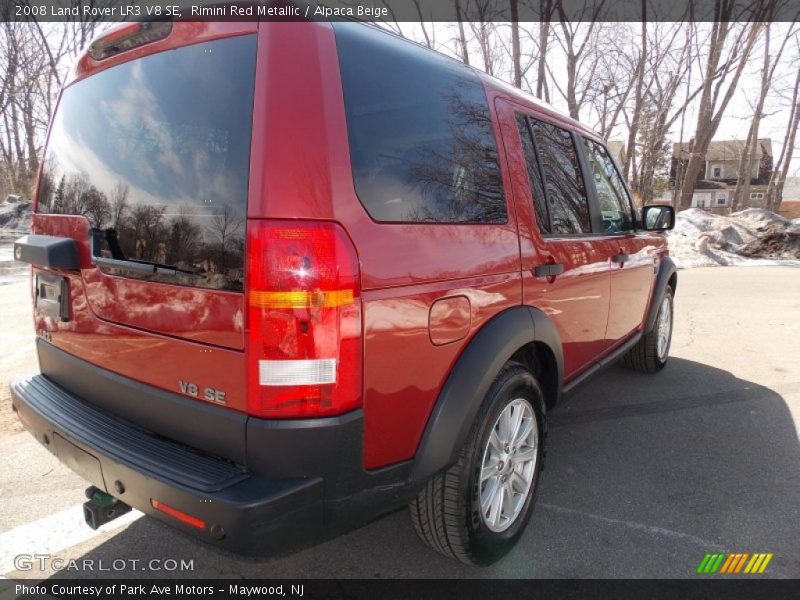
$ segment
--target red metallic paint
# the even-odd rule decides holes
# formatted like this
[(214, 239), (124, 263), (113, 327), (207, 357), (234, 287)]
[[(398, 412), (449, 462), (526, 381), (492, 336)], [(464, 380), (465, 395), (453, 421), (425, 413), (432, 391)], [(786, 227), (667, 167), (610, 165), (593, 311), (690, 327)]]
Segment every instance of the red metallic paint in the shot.
[[(498, 144), (509, 217), (502, 225), (380, 224), (371, 219), (359, 202), (353, 184), (336, 45), (330, 23), (176, 23), (170, 37), (100, 62), (82, 55), (68, 78), (70, 83), (101, 70), (144, 55), (210, 39), (258, 31), (259, 41), (251, 149), (248, 218), (335, 220), (343, 225), (357, 250), (360, 265), (363, 313), (364, 466), (370, 470), (410, 458), (414, 455), (431, 410), (454, 362), (476, 332), (500, 311), (526, 303), (551, 315), (564, 342), (567, 378), (573, 377), (642, 322), (645, 298), (640, 288), (652, 274), (652, 251), (664, 253), (664, 242), (657, 236), (544, 239), (537, 231), (511, 101), (527, 112), (596, 139), (593, 133), (578, 123), (533, 102), (509, 86), (483, 76)], [(68, 274), (74, 319), (64, 324), (37, 314), (36, 327), (48, 331), (55, 345), (111, 371), (175, 392), (180, 378), (225, 391), (229, 408), (245, 410), (245, 360), (242, 348), (249, 324), (242, 320), (243, 295), (127, 280), (104, 275), (89, 265), (87, 222), (80, 217), (36, 216), (35, 231), (78, 239), (83, 274)], [(565, 264), (566, 273), (552, 282), (533, 276), (532, 268), (551, 259)], [(621, 268), (609, 259), (623, 247), (633, 258)], [(459, 297), (467, 300), (447, 305), (439, 317), (437, 301)], [(612, 295), (630, 304), (608, 309)]]
[(431, 341), (434, 345), (442, 345), (454, 342), (464, 338), (469, 332), (471, 324), (471, 305), (467, 296), (454, 296), (440, 299), (433, 303), (430, 310), (429, 319), (429, 330)]
[[(610, 261), (610, 247), (596, 237), (543, 237), (536, 226), (525, 160), (520, 143), (515, 113), (522, 112), (543, 120), (553, 120), (534, 105), (517, 101), (513, 103), (501, 96), (494, 96), (502, 126), (503, 143), (510, 170), (513, 174), (512, 188), (520, 221), (520, 239), (525, 303), (540, 309), (552, 319), (561, 338), (564, 351), (564, 370), (566, 379), (573, 376), (589, 365), (596, 357), (610, 346), (610, 341), (606, 339), (606, 327), (609, 308), (610, 286), (610, 270), (618, 266)], [(536, 277), (533, 272), (536, 266), (549, 263), (564, 264), (564, 273), (553, 279)]]

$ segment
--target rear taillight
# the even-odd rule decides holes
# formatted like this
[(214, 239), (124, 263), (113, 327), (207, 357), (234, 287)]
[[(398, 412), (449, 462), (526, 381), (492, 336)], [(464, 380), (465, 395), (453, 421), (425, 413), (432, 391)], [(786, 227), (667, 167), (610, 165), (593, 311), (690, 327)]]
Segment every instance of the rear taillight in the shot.
[(247, 227), (247, 253), (246, 294), (248, 314), (247, 331), (248, 414), (272, 418), (315, 417), (342, 413), (361, 406), (361, 313), (358, 260), (350, 239), (339, 225), (329, 222), (250, 220)]
[(123, 26), (104, 35), (91, 43), (88, 49), (88, 53), (94, 60), (101, 60), (141, 45), (166, 38), (172, 30), (172, 22), (166, 21), (164, 22), (138, 22)]

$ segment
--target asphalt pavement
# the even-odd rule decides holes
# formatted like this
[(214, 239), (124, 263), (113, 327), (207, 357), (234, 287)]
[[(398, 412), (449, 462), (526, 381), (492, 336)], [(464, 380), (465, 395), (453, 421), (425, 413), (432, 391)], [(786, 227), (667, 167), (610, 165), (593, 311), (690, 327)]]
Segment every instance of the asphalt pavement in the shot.
[[(800, 341), (800, 267), (730, 267), (681, 270), (676, 297), (675, 332), (669, 364), (660, 374), (648, 376), (613, 367), (586, 385), (551, 412), (547, 459), (536, 510), (522, 541), (509, 556), (489, 568), (468, 567), (440, 557), (417, 540), (405, 511), (399, 511), (342, 537), (285, 557), (258, 561), (246, 560), (210, 549), (155, 521), (135, 514), (96, 533), (83, 526), (79, 508), (85, 484), (9, 421), (0, 430), (0, 573), (12, 578), (52, 576), (57, 570), (50, 561), (24, 558), (39, 552), (61, 560), (59, 577), (317, 577), (550, 578), (555, 577), (690, 578), (707, 552), (768, 552), (774, 555), (763, 577), (800, 577)], [(28, 284), (0, 286), (1, 377), (30, 366)]]

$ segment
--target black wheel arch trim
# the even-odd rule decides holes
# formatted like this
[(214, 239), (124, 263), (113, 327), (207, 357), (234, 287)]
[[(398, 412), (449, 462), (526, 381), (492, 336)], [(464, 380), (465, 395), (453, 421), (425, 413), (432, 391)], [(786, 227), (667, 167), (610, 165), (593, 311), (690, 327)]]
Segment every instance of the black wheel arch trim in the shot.
[(410, 476), (412, 482), (425, 481), (439, 471), (454, 464), (469, 432), (480, 405), (493, 381), (504, 365), (519, 349), (533, 342), (543, 343), (549, 347), (555, 358), (558, 384), (556, 394), (560, 397), (563, 378), (563, 355), (561, 341), (554, 324), (545, 313), (532, 307), (522, 306), (506, 310), (494, 317), (478, 331), (461, 354), (453, 367), (432, 411), (417, 450)]
[(654, 285), (646, 322), (644, 329), (644, 333), (646, 334), (652, 331), (654, 327), (662, 299), (670, 280), (674, 274), (677, 278), (677, 269), (671, 258), (667, 256), (663, 258), (660, 262), (659, 268)]

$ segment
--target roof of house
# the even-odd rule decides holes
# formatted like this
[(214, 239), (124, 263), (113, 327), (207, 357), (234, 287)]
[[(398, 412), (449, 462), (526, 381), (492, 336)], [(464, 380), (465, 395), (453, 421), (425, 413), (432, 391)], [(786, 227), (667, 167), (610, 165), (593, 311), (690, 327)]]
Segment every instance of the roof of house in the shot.
[[(745, 146), (746, 140), (729, 140), (725, 141), (714, 141), (710, 142), (709, 147), (706, 153), (706, 160), (711, 162), (716, 161), (724, 161), (739, 160)], [(770, 138), (761, 138), (756, 149), (756, 159), (760, 160), (761, 156), (765, 154), (772, 157), (772, 143)], [(689, 143), (675, 143), (673, 146), (673, 157), (685, 160), (689, 158), (688, 147)]]

